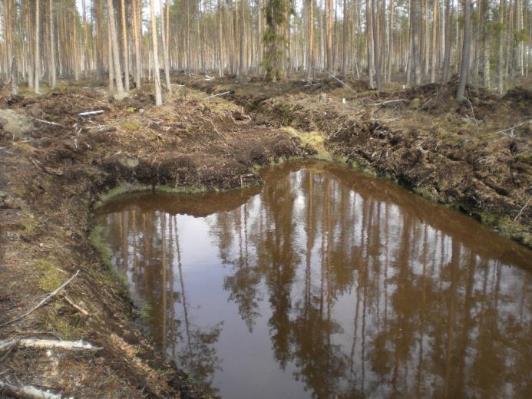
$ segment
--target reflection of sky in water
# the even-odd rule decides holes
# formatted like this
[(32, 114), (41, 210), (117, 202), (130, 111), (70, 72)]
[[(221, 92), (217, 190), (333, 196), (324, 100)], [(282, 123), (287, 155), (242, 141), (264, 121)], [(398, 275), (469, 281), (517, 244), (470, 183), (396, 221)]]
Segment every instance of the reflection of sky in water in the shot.
[[(203, 217), (180, 214), (162, 199), (129, 201), (106, 216), (106, 231), (117, 270), (126, 274), (135, 303), (152, 305), (149, 323), (157, 341), (176, 362), (210, 383), (226, 398), (315, 397), (380, 397), (394, 394), (420, 397), (458, 397), (478, 395), (485, 397), (526, 396), (531, 388), (528, 370), (532, 344), (530, 274), (510, 264), (524, 266), (529, 252), (489, 233), (467, 218), (429, 204), (388, 184), (317, 164), (296, 172), (288, 166), (268, 172), (263, 192), (232, 204), (230, 194), (212, 194), (213, 210), (197, 210)], [(218, 206), (227, 210), (215, 213)]]

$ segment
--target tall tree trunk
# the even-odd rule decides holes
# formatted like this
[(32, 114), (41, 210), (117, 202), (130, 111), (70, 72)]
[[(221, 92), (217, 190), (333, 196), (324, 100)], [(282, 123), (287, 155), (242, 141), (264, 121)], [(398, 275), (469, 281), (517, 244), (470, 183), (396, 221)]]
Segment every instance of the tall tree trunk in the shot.
[(169, 20), (165, 11), (169, 9), (168, 3), (167, 5), (165, 0), (161, 2), (161, 29), (163, 49), (163, 54), (165, 74), (165, 80), (166, 86), (168, 91), (171, 92), (170, 67), (170, 63), (168, 47), (168, 34), (169, 26), (167, 26)]
[(314, 70), (314, 0), (307, 0), (307, 29), (308, 33), (307, 44), (307, 79), (310, 80), (313, 78)]
[(389, 6), (390, 14), (388, 33), (388, 52), (387, 50), (388, 56), (387, 61), (388, 61), (386, 81), (390, 83), (392, 76), (393, 63), (394, 55), (394, 23), (395, 11), (394, 0), (390, 0)]
[(5, 9), (5, 23), (4, 23), (6, 43), (6, 74), (11, 84), (11, 95), (18, 95), (17, 72), (17, 58), (15, 52), (13, 32), (14, 28), (14, 22), (16, 15), (16, 4), (14, 0), (6, 0)]
[(124, 75), (125, 89), (128, 93), (130, 88), (129, 73), (129, 56), (128, 41), (128, 37), (126, 19), (126, 12), (125, 1), (121, 0), (121, 16), (122, 32), (123, 48), (124, 70)]
[(326, 68), (328, 72), (333, 72), (334, 67), (333, 64), (333, 0), (326, 0)]
[(246, 44), (245, 25), (244, 2), (244, 0), (240, 0), (239, 3), (239, 61), (238, 76), (241, 77), (246, 74), (245, 48)]
[[(186, 55), (186, 72), (190, 74), (191, 68), (191, 55), (190, 34), (190, 0), (185, 0), (186, 14), (186, 33), (185, 37)], [(154, 0), (149, 0), (152, 1)]]
[(343, 15), (342, 32), (343, 30), (342, 39), (343, 43), (342, 44), (342, 74), (345, 76), (347, 72), (348, 60), (348, 46), (349, 42), (348, 37), (348, 27), (350, 22), (349, 19), (349, 11), (347, 5), (347, 0), (343, 0)]
[(452, 39), (451, 30), (451, 0), (446, 0), (445, 5), (445, 22), (446, 20), (445, 44), (443, 68), (443, 82), (445, 83), (449, 81), (450, 73), (451, 45), (451, 37)]
[(107, 32), (107, 36), (108, 40), (107, 40), (108, 70), (109, 77), (108, 84), (108, 88), (110, 93), (114, 93), (116, 85), (115, 84), (115, 78), (113, 58), (113, 49), (111, 31), (111, 20), (108, 16), (107, 21), (108, 21)]
[(41, 69), (40, 64), (40, 0), (35, 0), (35, 26), (34, 49), (34, 74), (35, 72), (34, 81), (34, 89), (35, 93), (40, 94), (40, 73)]
[(120, 62), (118, 38), (117, 33), (115, 19), (115, 13), (113, 4), (113, 0), (107, 0), (108, 8), (108, 13), (111, 38), (112, 55), (114, 67), (114, 74), (116, 83), (117, 93), (120, 97), (125, 95), (124, 88), (122, 80), (122, 75)]
[(373, 17), (372, 15), (374, 11), (370, 5), (370, 0), (366, 0), (366, 32), (367, 54), (367, 67), (368, 71), (369, 83), (370, 88), (375, 88), (373, 72), (374, 66), (373, 67), (374, 59), (374, 49), (373, 26)]
[(464, 34), (462, 52), (462, 58), (460, 70), (460, 78), (458, 87), (456, 97), (458, 101), (465, 101), (465, 96), (464, 98), (465, 89), (468, 79), (469, 67), (470, 59), (471, 37), (472, 32), (471, 21), (471, 0), (464, 0)]
[(222, 20), (224, 12), (223, 9), (223, 0), (218, 0), (218, 38), (218, 73), (219, 77), (223, 77), (224, 73), (223, 40), (223, 29)]
[(52, 89), (56, 87), (56, 76), (55, 53), (55, 45), (54, 34), (53, 11), (53, 0), (49, 0), (49, 24), (50, 46), (50, 63), (49, 67), (50, 85)]
[(141, 20), (140, 16), (141, 8), (139, 4), (139, 0), (133, 0), (132, 8), (133, 10), (133, 25), (134, 35), (135, 57), (135, 81), (137, 89), (141, 89), (142, 70), (141, 47), (140, 42), (141, 30), (139, 20)]
[(488, 27), (489, 15), (489, 0), (482, 0), (482, 14), (481, 19), (483, 22), (481, 25), (482, 34), (481, 43), (482, 70), (483, 79), (483, 83), (484, 87), (489, 88), (491, 83), (490, 78), (490, 72), (489, 41), (489, 31)]
[(431, 67), (430, 74), (431, 72), (430, 80), (433, 84), (436, 80), (437, 60), (438, 50), (437, 52), (438, 23), (437, 25), (438, 19), (438, 11), (439, 9), (437, 0), (433, 0), (433, 11), (432, 15), (433, 15), (432, 19), (433, 23), (432, 27), (431, 60)]
[(499, 7), (498, 45), (498, 90), (499, 94), (502, 94), (504, 90), (504, 16), (505, 0), (500, 0)]
[(375, 59), (375, 75), (376, 87), (378, 91), (382, 90), (381, 73), (381, 54), (379, 46), (378, 19), (378, 6), (376, 0), (372, 0), (372, 20), (373, 42), (373, 52)]
[(412, 75), (411, 80), (415, 85), (419, 85), (421, 82), (421, 53), (420, 28), (420, 11), (419, 7), (420, 5), (418, 0), (410, 0), (410, 12), (411, 34), (411, 52), (410, 61), (411, 65), (410, 70)]
[(158, 56), (158, 48), (157, 29), (155, 11), (155, 0), (150, 0), (150, 7), (151, 27), (152, 47), (154, 71), (154, 85), (155, 91), (156, 105), (158, 106), (162, 105), (162, 98), (160, 76), (160, 72)]
[(517, 51), (517, 63), (518, 71), (520, 76), (525, 76), (524, 65), (524, 59), (525, 55), (524, 46), (525, 39), (524, 38), (524, 33), (523, 29), (524, 25), (523, 10), (523, 0), (517, 0), (515, 5), (516, 9), (516, 29), (518, 38)]

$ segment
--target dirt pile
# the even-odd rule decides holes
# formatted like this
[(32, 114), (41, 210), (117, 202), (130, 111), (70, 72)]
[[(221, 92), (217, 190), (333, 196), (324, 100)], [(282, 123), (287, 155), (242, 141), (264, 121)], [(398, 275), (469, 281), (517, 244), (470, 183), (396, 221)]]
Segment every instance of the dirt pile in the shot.
[[(367, 90), (363, 85), (348, 81), (343, 84), (331, 78), (323, 82), (306, 82), (301, 81), (270, 85), (263, 82), (251, 82), (245, 85), (229, 81), (206, 81), (200, 77), (181, 81), (212, 94), (230, 90), (230, 98), (254, 114), (256, 122), (274, 126), (291, 126), (306, 132), (317, 131), (325, 135), (327, 148), (335, 156), (350, 163), (390, 178), (432, 200), (456, 207), (488, 224), (503, 234), (532, 247), (532, 207), (529, 203), (532, 192), (531, 122), (532, 96), (530, 89), (517, 88), (500, 97), (486, 90), (468, 87), (466, 92), (468, 100), (461, 104), (455, 101), (456, 79), (444, 85), (432, 84), (404, 90), (393, 90), (381, 93)], [(314, 92), (313, 85), (319, 89)]]
[[(138, 95), (119, 101), (108, 99), (102, 91), (84, 88), (54, 92), (38, 97), (1, 100), (4, 108), (30, 119), (35, 126), (20, 140), (0, 128), (0, 280), (4, 283), (0, 289), (0, 340), (31, 337), (74, 340), (83, 339), (103, 349), (97, 352), (83, 353), (70, 351), (15, 348), (0, 352), (2, 363), (0, 380), (18, 384), (28, 384), (75, 397), (140, 397), (199, 397), (203, 395), (179, 372), (154, 352), (151, 344), (132, 323), (136, 311), (128, 300), (127, 291), (90, 245), (91, 209), (100, 193), (125, 184), (155, 187), (165, 185), (167, 189), (225, 189), (259, 181), (253, 166), (293, 156), (303, 156), (312, 152), (296, 139), (279, 130), (256, 126), (241, 108), (219, 99), (203, 101), (204, 95), (189, 91), (171, 96), (163, 107), (154, 108), (150, 96)], [(64, 290), (22, 320), (11, 322), (79, 270), (79, 274)], [(88, 111), (104, 111), (90, 117), (78, 115)], [(99, 246), (95, 237), (92, 244)]]

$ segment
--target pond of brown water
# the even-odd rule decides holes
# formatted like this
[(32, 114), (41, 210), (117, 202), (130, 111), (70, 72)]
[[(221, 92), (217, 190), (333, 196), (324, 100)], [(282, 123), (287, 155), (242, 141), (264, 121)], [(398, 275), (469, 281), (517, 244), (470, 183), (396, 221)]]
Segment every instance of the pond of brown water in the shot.
[(193, 377), (224, 398), (286, 398), (433, 397), (450, 398), (473, 397), (532, 397), (532, 252), (491, 232), (468, 217), (426, 201), (389, 182), (367, 177), (337, 165), (316, 162), (290, 163), (263, 171), (264, 185), (261, 189), (191, 195), (135, 194), (108, 204), (99, 210), (99, 220), (117, 272), (124, 276), (143, 320), (162, 351)]

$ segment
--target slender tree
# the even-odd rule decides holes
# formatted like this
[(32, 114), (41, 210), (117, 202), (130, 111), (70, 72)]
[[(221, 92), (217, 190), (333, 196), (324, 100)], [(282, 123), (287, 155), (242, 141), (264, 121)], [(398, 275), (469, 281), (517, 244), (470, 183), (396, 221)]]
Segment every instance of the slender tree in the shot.
[(170, 62), (168, 46), (169, 18), (168, 19), (169, 8), (165, 0), (161, 4), (161, 32), (163, 48), (163, 56), (165, 76), (165, 82), (168, 92), (171, 92), (170, 67)]
[(133, 20), (133, 32), (135, 51), (135, 82), (138, 89), (141, 89), (142, 69), (141, 39), (141, 29), (140, 24), (142, 11), (139, 2), (141, 0), (132, 0)]
[(124, 75), (125, 89), (128, 93), (130, 88), (129, 71), (129, 57), (128, 40), (128, 36), (126, 18), (126, 12), (125, 1), (121, 0), (121, 13), (122, 35), (122, 43), (124, 66)]
[(309, 80), (313, 77), (314, 67), (314, 0), (306, 0), (307, 4), (307, 29), (308, 33), (307, 54), (307, 79)]
[[(119, 45), (116, 27), (115, 18), (115, 13), (113, 4), (113, 0), (107, 0), (108, 10), (109, 25), (110, 31), (111, 47), (114, 69), (114, 74), (117, 92), (118, 96), (124, 96), (125, 94), (124, 88), (122, 80), (122, 75), (120, 62), (119, 49)], [(110, 68), (113, 67), (110, 64)]]
[(156, 13), (155, 0), (150, 0), (150, 11), (151, 29), (153, 61), (154, 69), (154, 82), (156, 105), (158, 106), (162, 105), (162, 98), (160, 76), (160, 72), (158, 56), (158, 41), (157, 34)]
[(470, 60), (471, 40), (471, 29), (471, 0), (464, 0), (464, 29), (462, 53), (462, 59), (460, 69), (460, 78), (458, 87), (456, 97), (458, 101), (464, 101), (465, 88), (468, 81), (469, 67)]
[(499, 94), (502, 94), (504, 90), (504, 16), (505, 0), (500, 0), (499, 5), (499, 17), (497, 29), (498, 33), (498, 81), (497, 86)]
[(40, 74), (41, 70), (40, 63), (40, 0), (35, 0), (35, 25), (34, 48), (34, 65), (35, 63), (34, 70), (35, 75), (34, 78), (34, 89), (35, 93), (40, 94)]

